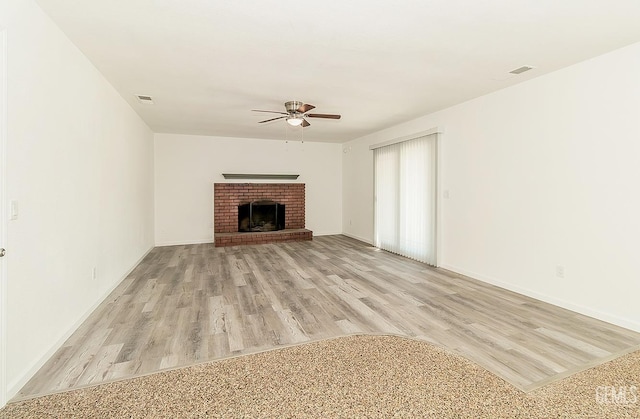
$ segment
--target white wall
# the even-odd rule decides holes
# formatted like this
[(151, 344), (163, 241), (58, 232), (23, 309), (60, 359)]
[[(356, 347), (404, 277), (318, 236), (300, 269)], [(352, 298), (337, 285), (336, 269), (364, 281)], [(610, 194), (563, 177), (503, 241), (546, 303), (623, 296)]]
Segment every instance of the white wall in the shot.
[[(372, 155), (367, 145), (436, 127), (444, 129), (441, 145), (441, 192), (449, 190), (450, 198), (442, 200), (440, 266), (640, 331), (640, 266), (637, 262), (640, 236), (640, 82), (640, 43), (630, 46), (570, 67), (386, 130), (344, 144), (343, 170), (344, 233), (369, 241), (373, 238)], [(556, 277), (557, 265), (565, 268), (565, 278)]]
[[(342, 179), (341, 146), (337, 144), (291, 141), (262, 140), (167, 134), (155, 134), (155, 236), (157, 245), (206, 242), (213, 242), (213, 183), (226, 182), (221, 173), (276, 173), (301, 174), (297, 181), (285, 181), (306, 183), (306, 228), (313, 231), (315, 235), (340, 234), (342, 230)], [(260, 182), (255, 180), (238, 180), (243, 183)]]
[[(8, 70), (8, 199), (19, 202), (19, 218), (9, 222), (8, 241), (8, 287), (7, 372), (9, 396), (13, 395), (91, 311), (153, 245), (153, 133), (84, 56), (47, 17), (32, 0), (9, 0), (2, 3), (0, 26), (7, 28), (9, 61)], [(92, 267), (97, 267), (97, 280), (92, 279)]]

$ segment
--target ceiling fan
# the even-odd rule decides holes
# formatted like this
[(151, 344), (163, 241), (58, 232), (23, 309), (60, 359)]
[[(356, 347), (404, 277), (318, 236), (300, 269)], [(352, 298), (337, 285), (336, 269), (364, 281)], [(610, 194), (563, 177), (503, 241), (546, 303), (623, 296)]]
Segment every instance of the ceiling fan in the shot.
[(304, 118), (315, 118), (336, 119), (340, 119), (342, 115), (330, 114), (325, 114), (307, 113), (316, 107), (316, 106), (298, 101), (289, 101), (284, 104), (287, 112), (262, 110), (252, 110), (258, 112), (281, 114), (282, 116), (261, 121), (258, 123), (263, 123), (281, 119), (286, 119), (287, 123), (293, 126), (301, 126), (306, 127), (311, 124)]

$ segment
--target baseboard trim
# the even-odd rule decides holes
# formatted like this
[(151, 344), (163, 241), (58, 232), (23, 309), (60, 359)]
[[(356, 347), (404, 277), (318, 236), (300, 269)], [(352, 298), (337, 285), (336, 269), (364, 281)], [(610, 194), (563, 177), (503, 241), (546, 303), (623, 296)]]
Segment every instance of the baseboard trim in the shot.
[(156, 247), (160, 247), (173, 246), (180, 245), (201, 244), (205, 244), (214, 243), (214, 239), (199, 239), (197, 240), (175, 241), (163, 242), (159, 242), (155, 244)]
[(526, 296), (532, 298), (581, 314), (616, 325), (633, 331), (640, 332), (640, 323), (632, 320), (614, 315), (577, 304), (515, 285), (498, 280), (489, 276), (483, 275), (451, 265), (443, 264), (441, 268), (485, 282)]
[(55, 353), (80, 326), (97, 308), (120, 284), (153, 249), (156, 246), (151, 246), (105, 293), (78, 319), (52, 346), (21, 375), (21, 377), (8, 384), (7, 399), (11, 400), (38, 371)]
[(373, 243), (371, 240), (355, 235), (348, 233), (343, 232), (339, 234), (361, 241), (370, 245), (373, 245)]
[(339, 235), (343, 234), (340, 232), (321, 232), (319, 233), (314, 231), (313, 236), (326, 236)]

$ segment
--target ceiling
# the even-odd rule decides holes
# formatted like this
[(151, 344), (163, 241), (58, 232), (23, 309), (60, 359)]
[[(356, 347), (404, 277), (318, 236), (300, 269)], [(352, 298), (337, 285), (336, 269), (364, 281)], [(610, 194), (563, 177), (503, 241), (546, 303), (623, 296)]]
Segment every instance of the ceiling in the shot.
[[(344, 142), (526, 80), (640, 40), (640, 0), (407, 0), (400, 2), (377, 0), (260, 1), (234, 0), (115, 0), (103, 1), (67, 0), (36, 0), (45, 11), (94, 64), (155, 132), (289, 140), (303, 136), (305, 141)], [(268, 114), (251, 112), (251, 108), (284, 111), (284, 101), (297, 100), (316, 105), (315, 113), (342, 113), (342, 120), (311, 119), (309, 128), (291, 128), (282, 120), (258, 125)], [(137, 102), (135, 94), (152, 95), (155, 105), (144, 105)], [(508, 72), (525, 64), (536, 68), (515, 77)]]

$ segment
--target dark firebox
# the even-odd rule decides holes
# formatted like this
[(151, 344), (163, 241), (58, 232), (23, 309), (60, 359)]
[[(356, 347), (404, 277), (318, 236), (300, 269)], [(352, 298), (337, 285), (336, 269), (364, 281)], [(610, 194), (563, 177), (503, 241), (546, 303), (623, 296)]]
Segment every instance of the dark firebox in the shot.
[(285, 206), (274, 201), (268, 200), (261, 200), (243, 204), (238, 206), (238, 232), (260, 232), (282, 230), (285, 225)]

